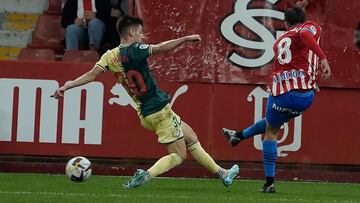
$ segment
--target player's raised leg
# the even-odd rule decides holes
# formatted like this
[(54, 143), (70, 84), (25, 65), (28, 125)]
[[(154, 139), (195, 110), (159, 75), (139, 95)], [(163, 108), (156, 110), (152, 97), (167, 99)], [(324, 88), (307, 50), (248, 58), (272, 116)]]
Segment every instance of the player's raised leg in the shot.
[(232, 185), (234, 179), (237, 175), (239, 172), (239, 166), (235, 164), (229, 169), (228, 170), (223, 168), (216, 164), (216, 163), (213, 159), (202, 147), (196, 135), (196, 134), (190, 126), (184, 122), (183, 121), (181, 125), (184, 135), (186, 144), (187, 144), (188, 149), (197, 162), (202, 166), (207, 169), (210, 173), (215, 174), (221, 179), (225, 187)]
[(222, 132), (226, 139), (229, 143), (232, 146), (236, 146), (241, 141), (245, 139), (247, 139), (259, 134), (265, 134), (266, 124), (265, 118), (264, 118), (259, 121), (245, 129), (241, 131), (224, 128), (223, 127)]

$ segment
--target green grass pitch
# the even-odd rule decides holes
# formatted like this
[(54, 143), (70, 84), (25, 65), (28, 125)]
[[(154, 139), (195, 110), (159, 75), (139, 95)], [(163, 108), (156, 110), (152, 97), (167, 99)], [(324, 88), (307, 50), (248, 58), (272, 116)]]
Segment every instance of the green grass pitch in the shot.
[(360, 202), (360, 184), (347, 184), (325, 183), (290, 181), (278, 181), (276, 185), (277, 194), (263, 194), (258, 192), (259, 187), (262, 185), (263, 181), (258, 181), (236, 180), (231, 187), (225, 188), (219, 180), (213, 179), (162, 178), (157, 178), (138, 188), (130, 190), (124, 189), (120, 186), (130, 177), (99, 176), (93, 175), (88, 181), (81, 183), (72, 182), (64, 175), (24, 174), (0, 173), (0, 203), (32, 202), (36, 203), (45, 202), (100, 202), (122, 202), (126, 203), (131, 202), (141, 203), (146, 202), (162, 203), (181, 202), (189, 203), (194, 202), (199, 203), (204, 202), (208, 203), (213, 202), (219, 203), (226, 202)]

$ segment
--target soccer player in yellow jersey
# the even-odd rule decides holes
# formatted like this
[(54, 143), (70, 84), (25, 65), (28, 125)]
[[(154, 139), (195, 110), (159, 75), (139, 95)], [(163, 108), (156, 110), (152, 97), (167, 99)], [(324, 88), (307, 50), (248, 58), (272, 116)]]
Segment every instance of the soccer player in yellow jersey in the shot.
[(193, 43), (201, 41), (200, 35), (191, 35), (167, 41), (154, 45), (143, 44), (143, 22), (141, 18), (125, 15), (118, 20), (117, 25), (117, 29), (121, 39), (121, 43), (118, 47), (106, 52), (91, 70), (74, 80), (66, 83), (56, 91), (54, 95), (56, 98), (63, 97), (64, 91), (94, 81), (96, 77), (105, 72), (110, 71), (115, 75), (118, 83), (121, 83), (137, 105), (138, 115), (141, 121), (142, 126), (151, 131), (156, 133), (158, 137), (158, 142), (167, 148), (169, 154), (161, 158), (151, 167), (147, 170), (137, 169), (134, 175), (128, 182), (123, 185), (126, 188), (134, 188), (143, 184), (152, 178), (164, 173), (182, 163), (186, 156), (186, 147), (198, 163), (210, 172), (219, 176), (225, 186), (231, 185), (234, 179), (239, 172), (239, 168), (237, 164), (227, 170), (217, 165), (210, 155), (203, 149), (198, 140), (196, 134), (189, 125), (182, 121), (178, 115), (173, 112), (169, 105), (169, 99), (166, 93), (159, 89), (152, 75), (147, 62), (147, 58), (152, 55), (170, 51), (186, 43)]

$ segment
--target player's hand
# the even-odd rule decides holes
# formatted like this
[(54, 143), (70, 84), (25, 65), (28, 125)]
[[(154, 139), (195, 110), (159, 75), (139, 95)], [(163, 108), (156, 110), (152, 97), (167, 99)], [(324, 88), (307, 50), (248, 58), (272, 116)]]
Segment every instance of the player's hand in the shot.
[(77, 18), (73, 21), (75, 22), (73, 23), (79, 26), (83, 26), (83, 24), (84, 20), (81, 18)]
[(53, 95), (49, 96), (54, 98), (56, 99), (63, 98), (64, 94), (64, 93), (68, 88), (69, 90), (69, 86), (71, 82), (72, 81), (69, 81), (65, 83), (64, 86), (61, 87), (56, 90)]
[(124, 14), (121, 12), (121, 10), (113, 8), (111, 10), (111, 16), (114, 17), (119, 17)]
[(65, 91), (63, 87), (61, 87), (57, 89), (54, 93), (54, 94), (49, 97), (52, 97), (56, 99), (63, 98), (64, 91)]
[(309, 1), (307, 0), (301, 0), (296, 2), (296, 6), (300, 7), (301, 8), (305, 9), (305, 7), (309, 5)]
[(85, 11), (84, 14), (84, 19), (85, 17), (86, 21), (89, 21), (95, 18), (96, 18), (96, 13), (94, 12), (89, 11)]
[(191, 35), (187, 36), (187, 41), (192, 42), (200, 42), (201, 40), (201, 38), (199, 34), (194, 34), (196, 35)]
[(327, 59), (324, 59), (320, 61), (322, 74), (321, 74), (324, 79), (326, 79), (330, 77), (331, 75), (331, 70), (328, 62)]

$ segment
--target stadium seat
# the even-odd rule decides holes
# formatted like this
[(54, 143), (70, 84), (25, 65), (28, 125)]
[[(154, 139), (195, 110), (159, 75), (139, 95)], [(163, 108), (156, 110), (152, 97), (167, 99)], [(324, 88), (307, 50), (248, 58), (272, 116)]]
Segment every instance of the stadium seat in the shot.
[(39, 48), (52, 49), (57, 53), (62, 53), (63, 51), (63, 47), (60, 42), (64, 39), (64, 31), (62, 27), (61, 26), (61, 16), (51, 15), (41, 15), (39, 17), (35, 27), (35, 30), (33, 32), (32, 42), (27, 46), (30, 48)]
[(55, 61), (55, 54), (53, 50), (51, 49), (40, 49), (26, 48), (22, 48), (17, 58), (19, 60), (34, 60), (51, 61)]
[(99, 60), (99, 56), (98, 52), (90, 50), (66, 50), (64, 54), (63, 61), (83, 62), (96, 62)]
[(49, 0), (49, 6), (47, 10), (43, 12), (45, 13), (43, 14), (50, 15), (61, 15), (61, 12), (62, 0)]

